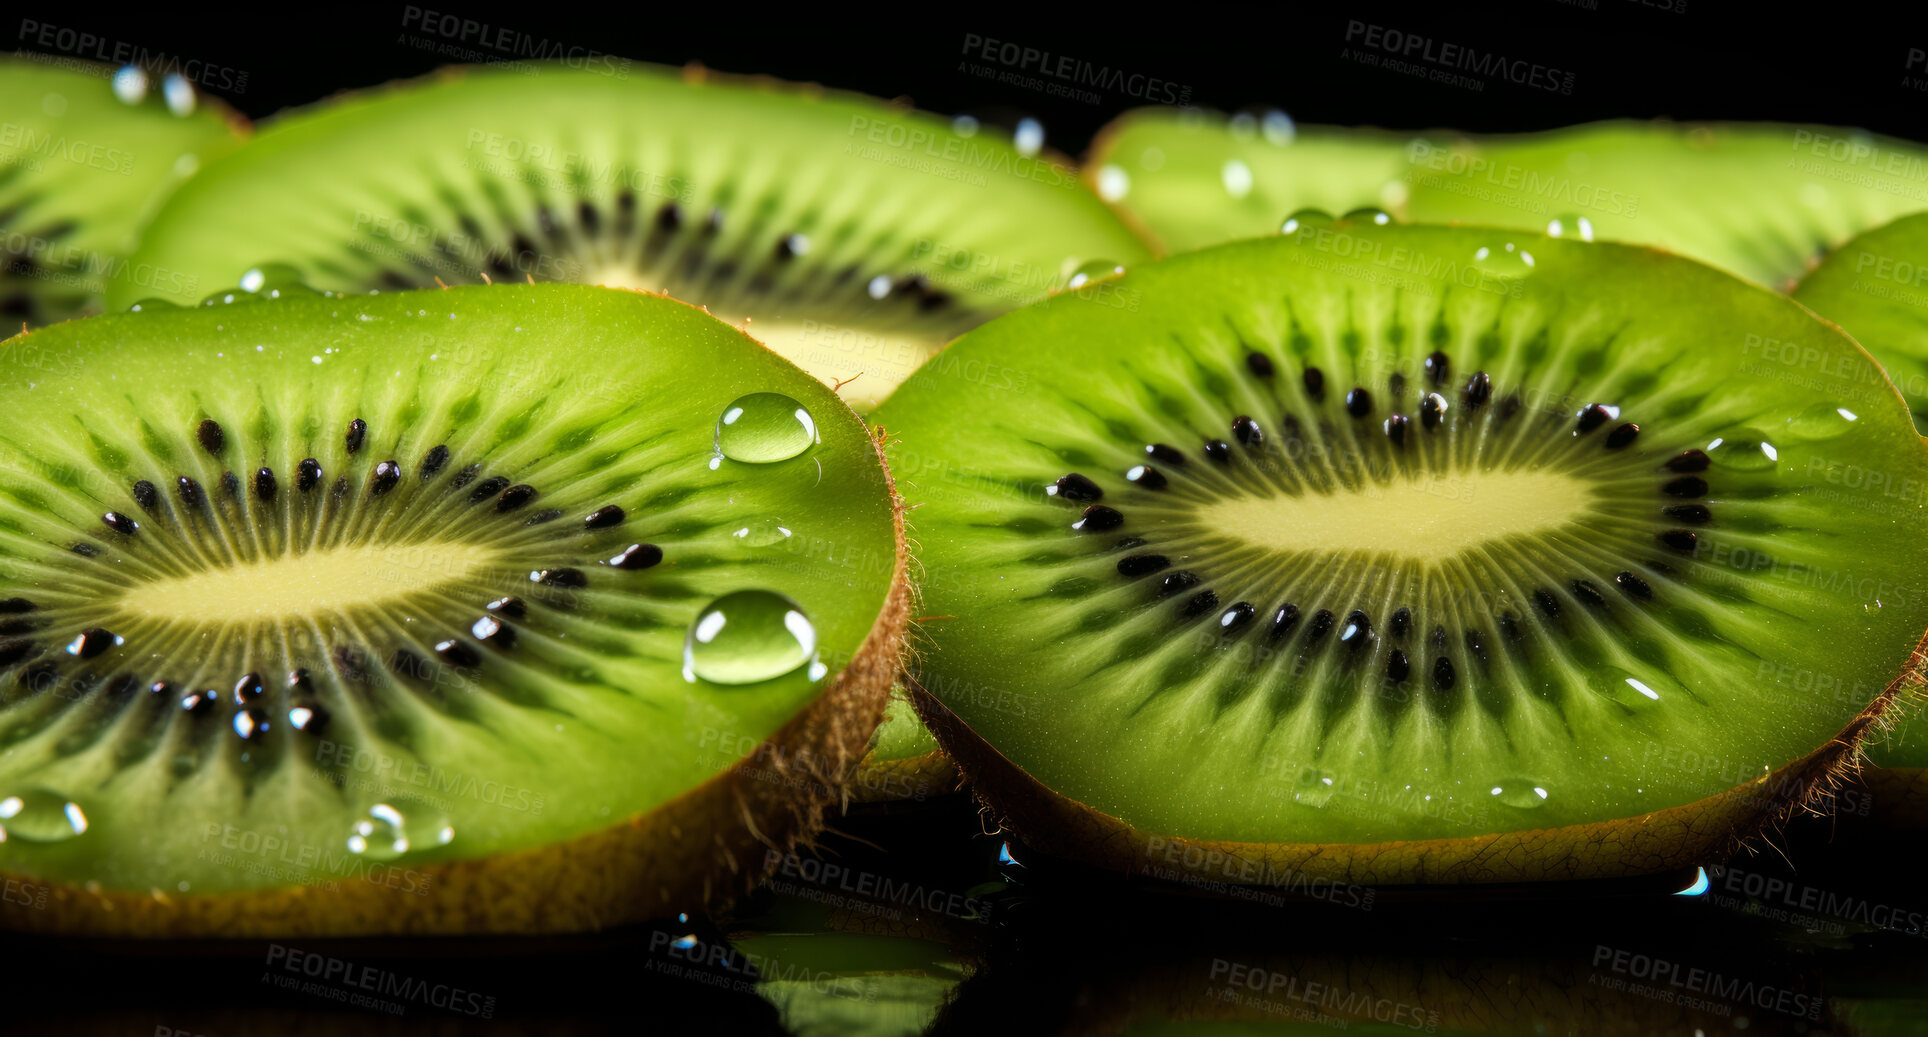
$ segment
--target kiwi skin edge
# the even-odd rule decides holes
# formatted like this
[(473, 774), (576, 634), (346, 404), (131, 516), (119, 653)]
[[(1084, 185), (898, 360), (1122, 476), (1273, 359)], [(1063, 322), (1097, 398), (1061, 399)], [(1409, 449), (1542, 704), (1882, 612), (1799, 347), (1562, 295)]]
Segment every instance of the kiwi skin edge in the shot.
[(756, 886), (774, 861), (822, 829), (827, 808), (842, 801), (845, 784), (881, 721), (897, 675), (911, 604), (903, 507), (878, 438), (873, 438), (886, 491), (892, 500), (895, 556), (890, 595), (868, 636), (827, 690), (751, 753), (722, 772), (647, 813), (560, 843), (480, 859), (414, 866), (428, 887), (422, 896), (355, 876), (338, 879), (334, 890), (305, 886), (199, 896), (96, 890), (0, 872), (0, 880), (48, 893), (42, 908), (16, 902), (38, 896), (0, 898), (0, 930), (131, 938), (514, 934), (582, 932), (642, 922), (676, 912), (719, 908)]
[[(1146, 831), (1045, 787), (984, 741), (911, 675), (902, 678), (916, 710), (952, 758), (988, 815), (1036, 850), (1123, 873), (1218, 885), (1254, 885), (1239, 874), (1251, 868), (1297, 881), (1317, 879), (1374, 886), (1451, 885), (1628, 877), (1720, 862), (1798, 811), (1812, 806), (1857, 773), (1863, 737), (1891, 719), (1882, 715), (1903, 689), (1919, 684), (1922, 665), (1928, 661), (1928, 635), (1923, 635), (1900, 676), (1826, 744), (1764, 778), (1694, 802), (1641, 815), (1561, 828), (1492, 833), (1458, 838), (1361, 844), (1260, 843), (1201, 840)], [(1921, 780), (1917, 791), (1928, 795), (1928, 780)]]

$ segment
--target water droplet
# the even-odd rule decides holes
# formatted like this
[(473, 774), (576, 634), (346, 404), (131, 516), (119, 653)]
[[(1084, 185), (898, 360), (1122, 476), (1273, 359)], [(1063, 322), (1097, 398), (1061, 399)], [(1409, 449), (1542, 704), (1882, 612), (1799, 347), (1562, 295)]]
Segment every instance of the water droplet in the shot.
[(308, 287), (301, 271), (292, 265), (283, 263), (268, 263), (251, 269), (242, 275), (238, 286), (245, 291), (276, 298), (284, 290), (296, 290), (312, 293), (312, 289)]
[(67, 796), (45, 788), (34, 787), (0, 799), (0, 842), (48, 843), (65, 841), (87, 832), (89, 823), (80, 806)]
[(1040, 121), (1031, 117), (1026, 117), (1019, 120), (1013, 134), (1013, 144), (1017, 151), (1025, 157), (1035, 156), (1043, 147), (1045, 140), (1045, 130)]
[(352, 824), (346, 842), (348, 850), (367, 859), (382, 861), (393, 860), (408, 852), (425, 850), (450, 843), (454, 837), (454, 830), (446, 812), (430, 802), (406, 798), (393, 798), (370, 806), (363, 817)]
[(261, 301), (258, 296), (250, 292), (244, 291), (238, 288), (217, 292), (208, 296), (201, 300), (201, 305), (207, 307), (254, 303)]
[(782, 595), (764, 590), (741, 590), (722, 596), (700, 611), (686, 636), (684, 678), (731, 685), (758, 683), (788, 674), (811, 660), (816, 650), (817, 636), (813, 625), (796, 602)]
[(1585, 242), (1594, 241), (1594, 229), (1590, 220), (1585, 216), (1569, 214), (1553, 217), (1547, 224), (1546, 231), (1549, 237), (1575, 239)]
[(759, 547), (770, 546), (784, 542), (793, 536), (793, 531), (776, 519), (759, 519), (748, 523), (732, 531), (731, 536), (750, 546)]
[(954, 118), (951, 125), (952, 131), (959, 136), (967, 138), (974, 137), (980, 127), (979, 120), (969, 115), (959, 115)]
[(1533, 256), (1512, 241), (1496, 246), (1483, 246), (1477, 249), (1473, 256), (1473, 265), (1489, 275), (1504, 278), (1524, 276), (1532, 271), (1535, 261)]
[(1351, 222), (1362, 222), (1384, 227), (1392, 222), (1390, 214), (1383, 210), (1375, 207), (1364, 207), (1345, 213), (1344, 220)]
[(1644, 710), (1683, 694), (1683, 689), (1669, 678), (1655, 672), (1646, 672), (1638, 675), (1610, 665), (1603, 665), (1589, 671), (1589, 683), (1593, 690), (1619, 704), (1634, 710)]
[(1496, 801), (1504, 805), (1520, 809), (1531, 809), (1541, 807), (1549, 797), (1545, 781), (1519, 777), (1511, 777), (1499, 780), (1490, 787), (1490, 795)]
[(1130, 186), (1130, 177), (1122, 167), (1114, 164), (1106, 164), (1099, 169), (1096, 184), (1097, 192), (1104, 201), (1116, 203), (1124, 199), (1129, 192)]
[(1303, 768), (1296, 778), (1293, 796), (1294, 801), (1306, 806), (1321, 807), (1327, 804), (1336, 792), (1336, 775), (1314, 768)]
[(1074, 290), (1095, 282), (1109, 279), (1122, 275), (1126, 269), (1121, 265), (1109, 260), (1091, 260), (1078, 265), (1067, 281), (1067, 288)]
[(1286, 112), (1276, 109), (1269, 109), (1260, 120), (1261, 133), (1269, 143), (1281, 146), (1292, 144), (1296, 137), (1296, 124)]
[(182, 309), (177, 303), (161, 298), (149, 298), (140, 300), (129, 306), (128, 312), (149, 312)]
[(1814, 403), (1786, 420), (1786, 432), (1792, 439), (1808, 442), (1816, 442), (1834, 439), (1849, 431), (1851, 424), (1859, 418), (1854, 412), (1830, 402)]
[(197, 100), (193, 86), (186, 78), (177, 73), (171, 73), (164, 77), (162, 89), (165, 102), (170, 112), (177, 117), (184, 117), (193, 113)]
[(1295, 211), (1281, 225), (1281, 233), (1288, 235), (1297, 233), (1302, 227), (1330, 225), (1333, 221), (1332, 215), (1322, 210), (1311, 208)]
[(1760, 471), (1773, 468), (1778, 460), (1778, 451), (1762, 434), (1750, 428), (1742, 428), (1713, 440), (1704, 448), (1711, 464), (1736, 471)]
[(722, 456), (735, 461), (760, 464), (782, 461), (802, 454), (819, 440), (813, 418), (801, 404), (788, 396), (776, 393), (753, 393), (739, 398), (727, 407), (717, 423), (715, 447)]
[(112, 78), (112, 88), (117, 98), (126, 104), (138, 104), (145, 98), (148, 86), (148, 78), (146, 72), (138, 66), (129, 64), (118, 69)]
[(1249, 195), (1254, 185), (1254, 176), (1248, 165), (1240, 159), (1232, 158), (1224, 163), (1221, 170), (1221, 181), (1226, 191), (1235, 199), (1242, 199)]

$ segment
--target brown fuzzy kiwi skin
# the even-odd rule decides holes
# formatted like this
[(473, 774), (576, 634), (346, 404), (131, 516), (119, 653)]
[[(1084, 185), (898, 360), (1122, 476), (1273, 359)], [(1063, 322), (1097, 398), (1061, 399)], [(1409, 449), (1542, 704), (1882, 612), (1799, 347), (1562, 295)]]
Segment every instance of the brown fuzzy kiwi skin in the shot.
[(1047, 788), (983, 740), (911, 674), (903, 678), (915, 708), (968, 781), (987, 816), (1040, 852), (1131, 875), (1201, 887), (1287, 885), (1318, 879), (1369, 886), (1455, 885), (1615, 878), (1652, 874), (1722, 861), (1772, 834), (1796, 812), (1819, 812), (1860, 768), (1860, 743), (1889, 720), (1883, 714), (1900, 693), (1920, 685), (1922, 664), (1928, 661), (1928, 635), (1918, 642), (1904, 671), (1833, 738), (1813, 752), (1760, 779), (1698, 801), (1637, 816), (1571, 826), (1442, 839), (1356, 844), (1265, 843), (1201, 840), (1147, 831)]
[[(309, 886), (201, 895), (158, 890), (141, 893), (62, 884), (0, 872), (12, 896), (0, 898), (0, 929), (90, 937), (135, 938), (528, 934), (583, 932), (642, 922), (680, 911), (717, 910), (753, 887), (782, 855), (822, 830), (828, 809), (842, 804), (845, 784), (882, 719), (898, 669), (911, 603), (902, 503), (887, 467), (879, 471), (893, 502), (895, 560), (890, 593), (867, 638), (821, 696), (748, 755), (719, 774), (651, 811), (560, 843), (473, 860), (369, 870), (368, 877), (343, 878), (331, 890)], [(882, 441), (873, 440), (882, 465)]]
[(939, 751), (878, 763), (861, 763), (848, 785), (852, 803), (885, 804), (919, 801), (957, 791), (962, 783), (957, 770), (946, 753)]

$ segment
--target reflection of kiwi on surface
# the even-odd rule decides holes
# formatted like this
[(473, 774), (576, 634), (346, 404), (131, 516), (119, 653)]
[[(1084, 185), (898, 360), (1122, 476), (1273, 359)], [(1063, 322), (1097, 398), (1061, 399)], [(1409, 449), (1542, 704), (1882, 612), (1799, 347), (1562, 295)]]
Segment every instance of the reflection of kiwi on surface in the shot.
[(1403, 200), (1407, 135), (1361, 129), (1295, 125), (1283, 112), (1241, 113), (1229, 117), (1200, 110), (1155, 108), (1131, 111), (1109, 125), (1092, 146), (1083, 175), (1094, 190), (1163, 251), (1178, 252), (1237, 239), (1276, 233), (1289, 214), (1306, 208), (1339, 214), (1369, 207), (1396, 213)]
[[(1036, 848), (1146, 875), (1264, 885), (1319, 875), (1372, 884), (1484, 882), (1638, 874), (1705, 862), (1840, 770), (1928, 625), (1928, 600), (1866, 589), (1912, 587), (1928, 556), (1920, 512), (1829, 478), (1849, 464), (1884, 470), (1895, 481), (1928, 479), (1928, 456), (1888, 384), (1852, 342), (1793, 303), (1694, 263), (1639, 249), (1475, 230), (1340, 224), (1175, 257), (1003, 318), (959, 340), (947, 356), (1022, 371), (1029, 390), (1009, 402), (936, 377), (913, 376), (875, 416), (895, 437), (891, 464), (916, 512), (928, 613), (917, 706), (976, 791)], [(1792, 381), (1755, 365), (1745, 346), (1755, 336), (1803, 343), (1822, 360)]]
[(862, 802), (889, 802), (918, 801), (955, 791), (959, 782), (955, 768), (915, 712), (902, 687), (895, 687), (883, 720), (849, 784), (851, 799)]
[(62, 62), (62, 68), (17, 55), (0, 61), (0, 319), (39, 326), (97, 309), (109, 289), (140, 295), (214, 288), (196, 284), (189, 272), (129, 262), (141, 225), (161, 199), (202, 163), (238, 145), (238, 118), (217, 101), (203, 97), (181, 76), (150, 76), (133, 65), (117, 75), (113, 69), (84, 62)]
[[(124, 935), (558, 931), (606, 927), (731, 896), (755, 881), (769, 846), (810, 833), (882, 714), (906, 606), (893, 491), (867, 428), (823, 386), (696, 308), (650, 296), (577, 286), (501, 286), (347, 300), (295, 293), (273, 301), (97, 318), (33, 332), (28, 342), (71, 354), (76, 372), (58, 381), (6, 367), (0, 405), (17, 418), (0, 437), (0, 746), (0, 874), (34, 895), (0, 900), (7, 926)], [(745, 522), (778, 523), (849, 548), (835, 559), (801, 559), (734, 535)]]
[(1824, 253), (1864, 229), (1927, 207), (1914, 174), (1928, 158), (1928, 147), (1850, 129), (1773, 124), (1678, 125), (1673, 123), (1605, 122), (1540, 133), (1415, 142), (1409, 154), (1407, 216), (1414, 220), (1544, 230), (1559, 222), (1561, 234), (1655, 246), (1689, 256), (1771, 287), (1785, 288)]
[(1058, 159), (1024, 155), (986, 131), (964, 138), (942, 119), (852, 95), (738, 77), (637, 66), (621, 79), (547, 64), (460, 70), (426, 81), (344, 97), (275, 122), (243, 153), (217, 166), (161, 214), (141, 253), (146, 262), (190, 271), (218, 289), (265, 263), (290, 263), (314, 288), (352, 292), (502, 280), (571, 281), (663, 291), (735, 322), (750, 317), (749, 333), (827, 381), (863, 374), (846, 398), (867, 407), (957, 333), (1064, 285), (1086, 262), (1135, 262), (1143, 249)]
[(860, 1034), (872, 1037), (907, 1037), (924, 1032), (948, 995), (971, 970), (971, 964), (939, 938), (914, 923), (906, 925), (878, 915), (790, 900), (774, 915), (757, 918), (758, 932), (735, 936), (731, 942), (760, 976), (755, 991), (778, 1009), (785, 1029), (796, 1037), (834, 1037)]

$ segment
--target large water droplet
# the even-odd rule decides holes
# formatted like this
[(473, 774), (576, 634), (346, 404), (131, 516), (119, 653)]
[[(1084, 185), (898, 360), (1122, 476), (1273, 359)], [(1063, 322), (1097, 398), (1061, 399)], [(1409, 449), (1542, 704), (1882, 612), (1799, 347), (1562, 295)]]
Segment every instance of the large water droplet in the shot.
[(1638, 674), (1604, 664), (1589, 671), (1589, 682), (1593, 690), (1615, 702), (1634, 710), (1645, 710), (1684, 693), (1682, 687), (1667, 677), (1652, 670)]
[(238, 286), (245, 291), (271, 297), (278, 297), (283, 291), (296, 290), (307, 293), (313, 293), (313, 289), (309, 288), (301, 271), (293, 265), (282, 263), (267, 263), (251, 269), (242, 275)]
[(346, 842), (349, 851), (368, 859), (382, 861), (393, 860), (411, 851), (419, 851), (449, 844), (454, 839), (454, 829), (445, 811), (429, 802), (407, 798), (393, 798), (370, 806), (363, 817), (352, 824)]
[(715, 447), (722, 456), (735, 461), (760, 464), (782, 461), (802, 454), (818, 441), (817, 429), (811, 416), (801, 404), (786, 395), (775, 393), (754, 393), (738, 398), (727, 407), (717, 423)]
[(817, 636), (813, 625), (796, 602), (776, 592), (761, 590), (741, 590), (720, 597), (699, 612), (685, 639), (685, 679), (732, 685), (751, 684), (784, 676), (811, 661), (816, 651)]
[(788, 527), (776, 519), (757, 519), (732, 530), (731, 535), (740, 542), (755, 547), (764, 547), (782, 543), (793, 536), (793, 531)]
[(1506, 806), (1522, 809), (1533, 809), (1543, 806), (1549, 796), (1545, 781), (1520, 777), (1508, 777), (1495, 782), (1490, 788), (1490, 795), (1496, 801)]
[(1504, 278), (1522, 277), (1532, 272), (1535, 262), (1533, 255), (1512, 242), (1481, 247), (1476, 250), (1471, 260), (1475, 267), (1492, 276)]
[(1793, 439), (1809, 442), (1816, 442), (1834, 439), (1847, 432), (1859, 416), (1855, 412), (1832, 402), (1819, 402), (1811, 405), (1786, 421), (1786, 433)]
[(0, 798), (0, 842), (49, 843), (65, 841), (85, 833), (90, 825), (80, 806), (69, 797), (45, 788), (34, 787)]
[(1384, 210), (1374, 207), (1365, 207), (1352, 210), (1345, 214), (1344, 219), (1349, 222), (1360, 223), (1366, 223), (1379, 226), (1384, 226), (1393, 222), (1390, 214)]
[(1778, 450), (1759, 432), (1750, 428), (1743, 428), (1714, 439), (1704, 448), (1711, 464), (1736, 471), (1760, 471), (1773, 468), (1778, 462)]
[(1280, 233), (1287, 235), (1295, 234), (1306, 226), (1325, 226), (1333, 223), (1333, 217), (1323, 210), (1315, 208), (1307, 208), (1295, 211), (1282, 223)]
[(1545, 231), (1550, 237), (1575, 239), (1586, 242), (1594, 241), (1594, 229), (1590, 220), (1585, 216), (1569, 214), (1553, 217), (1548, 223)]
[(148, 87), (148, 77), (145, 71), (137, 65), (129, 64), (118, 69), (112, 77), (112, 89), (118, 99), (127, 104), (137, 104), (145, 98)]
[(1130, 178), (1126, 170), (1115, 164), (1106, 164), (1098, 170), (1096, 182), (1097, 192), (1104, 201), (1116, 203), (1125, 198), (1130, 189)]
[(1075, 290), (1091, 283), (1120, 276), (1126, 271), (1122, 265), (1110, 260), (1091, 260), (1078, 265), (1067, 281), (1067, 288)]

